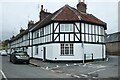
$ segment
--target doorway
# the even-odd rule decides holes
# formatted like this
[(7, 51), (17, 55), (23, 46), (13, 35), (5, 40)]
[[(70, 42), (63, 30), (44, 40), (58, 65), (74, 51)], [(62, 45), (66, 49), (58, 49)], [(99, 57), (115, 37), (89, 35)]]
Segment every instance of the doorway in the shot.
[(46, 61), (46, 47), (43, 47), (43, 61)]

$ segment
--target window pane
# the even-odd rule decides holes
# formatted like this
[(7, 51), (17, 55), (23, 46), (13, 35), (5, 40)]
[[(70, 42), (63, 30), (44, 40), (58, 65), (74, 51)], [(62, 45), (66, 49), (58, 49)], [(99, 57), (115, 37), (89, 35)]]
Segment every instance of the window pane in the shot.
[(71, 31), (73, 31), (73, 24), (69, 24), (70, 30)]
[(88, 33), (88, 24), (85, 24), (85, 33)]
[(96, 34), (96, 42), (99, 42), (99, 38)]
[(88, 41), (88, 34), (85, 34), (86, 38), (87, 43)]
[(69, 31), (69, 25), (67, 24), (65, 24), (65, 31)]
[(94, 27), (94, 25), (91, 26), (92, 30), (92, 34), (95, 34)]
[(99, 42), (101, 42), (101, 36), (99, 36)]
[(89, 42), (91, 42), (91, 35), (89, 35)]
[(63, 31), (64, 31), (65, 25), (64, 24), (60, 24), (60, 30)]
[(95, 29), (97, 35), (98, 33), (98, 26), (96, 24)]
[(104, 36), (102, 36), (101, 39), (102, 43), (104, 43)]
[(61, 44), (61, 55), (73, 55), (73, 44)]
[(68, 56), (69, 52), (69, 47), (65, 47), (65, 54), (67, 54)]
[(101, 35), (104, 35), (104, 29), (105, 28), (101, 27)]
[(89, 25), (89, 34), (92, 34), (91, 29), (91, 25)]

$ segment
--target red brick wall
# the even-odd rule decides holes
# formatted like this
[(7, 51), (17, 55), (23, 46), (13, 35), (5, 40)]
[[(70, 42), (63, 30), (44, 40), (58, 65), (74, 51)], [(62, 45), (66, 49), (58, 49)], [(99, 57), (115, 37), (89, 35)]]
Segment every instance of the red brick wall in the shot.
[(120, 42), (115, 42), (113, 43), (106, 43), (106, 48), (107, 54), (118, 55), (120, 55)]

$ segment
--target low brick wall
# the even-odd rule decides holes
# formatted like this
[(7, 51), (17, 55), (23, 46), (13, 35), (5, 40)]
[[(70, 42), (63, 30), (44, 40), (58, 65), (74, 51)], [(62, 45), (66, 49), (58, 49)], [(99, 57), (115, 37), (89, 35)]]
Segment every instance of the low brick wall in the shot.
[(120, 55), (120, 42), (115, 42), (113, 43), (106, 43), (106, 50), (107, 54), (112, 55)]

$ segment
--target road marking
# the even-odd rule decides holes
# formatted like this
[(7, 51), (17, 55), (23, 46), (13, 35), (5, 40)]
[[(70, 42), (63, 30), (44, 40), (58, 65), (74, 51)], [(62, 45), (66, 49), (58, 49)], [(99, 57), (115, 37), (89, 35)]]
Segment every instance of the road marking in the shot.
[(5, 77), (5, 80), (8, 80), (6, 76), (3, 72), (2, 70), (0, 71), (3, 76), (4, 79)]
[(72, 74), (65, 74), (69, 76)]
[(52, 70), (50, 71), (54, 72), (56, 71)]
[(59, 65), (55, 66), (58, 67), (59, 67)]
[(47, 71), (49, 68), (50, 67), (46, 67)]
[(83, 74), (79, 74), (84, 77), (88, 77), (88, 75)]
[(98, 72), (105, 70), (107, 69), (99, 69), (101, 70), (92, 71), (94, 72), (90, 72), (87, 74), (92, 74)]
[(73, 77), (80, 78), (80, 76), (76, 75), (72, 75), (75, 76)]
[(72, 65), (76, 66), (78, 64), (75, 63)]
[(69, 66), (67, 63), (66, 66)]
[(40, 67), (45, 70), (47, 70), (43, 67)]

